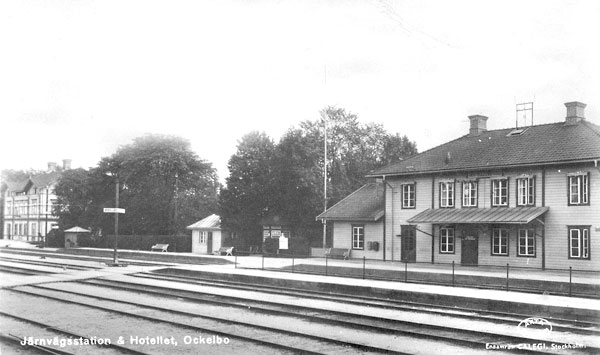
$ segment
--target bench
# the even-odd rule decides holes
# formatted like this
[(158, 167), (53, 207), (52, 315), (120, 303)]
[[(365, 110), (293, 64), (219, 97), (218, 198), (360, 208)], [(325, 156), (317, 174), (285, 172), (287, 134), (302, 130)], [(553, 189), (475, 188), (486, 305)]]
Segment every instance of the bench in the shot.
[(233, 256), (233, 251), (234, 247), (222, 247), (218, 250), (213, 252), (214, 255), (218, 255)]
[(328, 248), (325, 253), (326, 257), (333, 258), (342, 258), (345, 260), (349, 258), (351, 249), (339, 248)]
[(167, 252), (168, 250), (169, 244), (156, 244), (151, 247), (151, 251), (154, 252), (154, 251), (161, 252)]

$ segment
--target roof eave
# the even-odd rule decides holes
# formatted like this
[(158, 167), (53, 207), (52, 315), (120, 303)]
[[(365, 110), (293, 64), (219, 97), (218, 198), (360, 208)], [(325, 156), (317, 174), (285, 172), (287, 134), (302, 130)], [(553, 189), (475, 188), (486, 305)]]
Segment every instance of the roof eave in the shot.
[(388, 177), (401, 176), (424, 175), (453, 172), (460, 172), (490, 170), (490, 169), (511, 168), (528, 167), (537, 166), (550, 166), (560, 164), (571, 164), (595, 162), (600, 161), (600, 157), (595, 157), (593, 158), (588, 158), (577, 160), (571, 160), (555, 161), (535, 163), (521, 164), (497, 165), (492, 165), (481, 167), (455, 168), (453, 169), (441, 169), (422, 171), (396, 172), (377, 174), (370, 174), (366, 175), (367, 178)]

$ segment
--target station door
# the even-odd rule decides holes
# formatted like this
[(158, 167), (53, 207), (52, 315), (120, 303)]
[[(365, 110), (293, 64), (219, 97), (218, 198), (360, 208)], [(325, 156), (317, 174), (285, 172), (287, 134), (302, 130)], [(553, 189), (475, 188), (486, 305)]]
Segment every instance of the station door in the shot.
[(461, 247), (461, 265), (478, 265), (478, 238), (471, 236), (467, 236), (462, 238)]
[(401, 225), (401, 261), (408, 262), (416, 262), (416, 230), (414, 226), (408, 225)]

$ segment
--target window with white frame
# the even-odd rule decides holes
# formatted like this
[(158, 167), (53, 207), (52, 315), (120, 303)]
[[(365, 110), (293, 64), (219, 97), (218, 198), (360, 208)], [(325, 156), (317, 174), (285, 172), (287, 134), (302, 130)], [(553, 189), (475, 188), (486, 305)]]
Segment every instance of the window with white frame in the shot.
[(37, 222), (36, 224), (35, 222), (31, 224), (31, 235), (33, 236), (37, 236), (38, 232), (37, 227)]
[(492, 232), (492, 255), (503, 256), (508, 256), (509, 252), (508, 251), (509, 232), (507, 229), (499, 228), (494, 228)]
[(568, 226), (569, 234), (569, 259), (590, 259), (590, 226)]
[(440, 207), (445, 208), (449, 208), (454, 207), (454, 182), (441, 182), (440, 185)]
[(508, 206), (508, 179), (493, 179), (492, 182), (492, 206)]
[(463, 207), (477, 207), (477, 189), (478, 185), (476, 181), (467, 181), (462, 183), (462, 197), (463, 195), (462, 204)]
[(517, 206), (530, 206), (535, 205), (535, 177), (526, 177), (524, 178), (517, 178)]
[(200, 231), (199, 243), (202, 244), (206, 244), (207, 242), (207, 238), (208, 232), (206, 231)]
[(10, 202), (6, 202), (6, 204), (5, 215), (12, 216), (13, 212), (12, 214), (12, 202), (8, 201)]
[(455, 242), (454, 233), (454, 228), (441, 228), (440, 231), (440, 253), (454, 253), (454, 246)]
[(364, 249), (364, 225), (352, 225), (352, 248), (355, 249)]
[(518, 256), (535, 257), (536, 253), (535, 252), (535, 229), (519, 229), (518, 234)]
[(35, 215), (38, 214), (38, 200), (36, 199), (32, 199), (30, 205), (30, 213), (31, 215)]
[(585, 205), (589, 204), (589, 174), (580, 174), (568, 176), (569, 194), (569, 205)]
[(413, 184), (403, 184), (402, 187), (402, 208), (415, 208), (416, 206), (416, 188), (415, 183), (411, 183)]

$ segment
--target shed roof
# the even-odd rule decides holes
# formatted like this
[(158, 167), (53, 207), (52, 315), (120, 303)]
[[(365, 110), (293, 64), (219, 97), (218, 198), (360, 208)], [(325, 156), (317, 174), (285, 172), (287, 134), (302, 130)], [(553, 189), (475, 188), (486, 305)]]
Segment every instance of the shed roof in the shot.
[(317, 219), (345, 221), (378, 221), (384, 214), (384, 188), (383, 183), (368, 183), (345, 198), (318, 216)]
[(217, 214), (213, 214), (187, 227), (187, 229), (210, 229), (212, 230), (221, 229), (221, 221), (220, 216), (216, 215)]
[(368, 176), (374, 177), (386, 175), (405, 175), (452, 171), (471, 170), (517, 166), (539, 165), (556, 163), (586, 161), (600, 159), (600, 127), (584, 119), (577, 124), (568, 125), (563, 122), (526, 127), (523, 133), (516, 135), (510, 135), (514, 128), (486, 131), (477, 136), (466, 135), (457, 139), (438, 146), (407, 159), (387, 166), (369, 173)]
[(488, 224), (492, 223), (513, 224), (527, 224), (534, 220), (549, 210), (549, 207), (518, 207), (514, 208), (473, 208), (451, 209), (428, 209), (408, 219), (409, 223), (457, 224), (455, 223), (466, 224)]
[(79, 227), (80, 226), (76, 226), (64, 231), (66, 233), (89, 233), (92, 231)]

